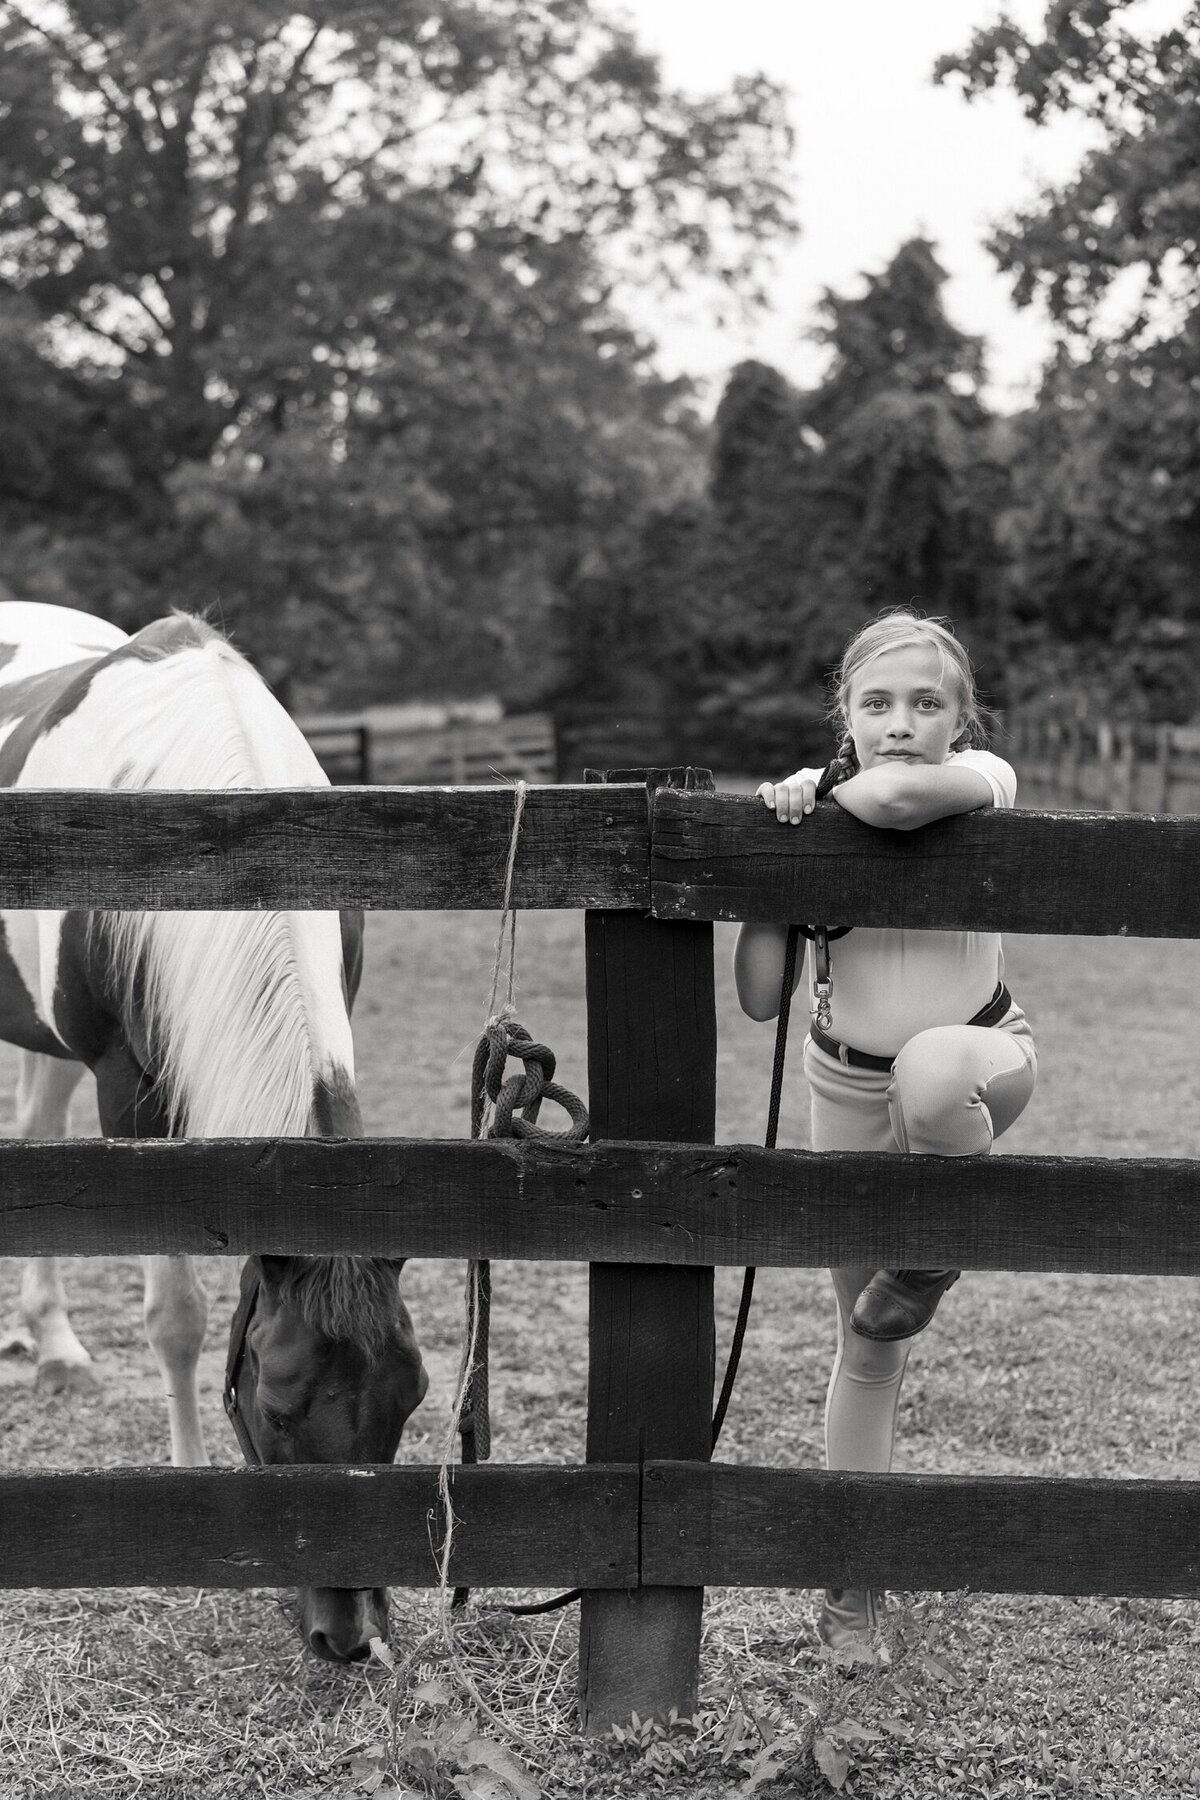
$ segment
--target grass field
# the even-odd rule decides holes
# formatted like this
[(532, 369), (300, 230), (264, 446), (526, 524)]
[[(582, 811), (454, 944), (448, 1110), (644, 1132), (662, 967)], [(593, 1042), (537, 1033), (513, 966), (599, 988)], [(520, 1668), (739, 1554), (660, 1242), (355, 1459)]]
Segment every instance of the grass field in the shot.
[[(332, 1670), (301, 1654), (283, 1595), (184, 1590), (9, 1592), (0, 1615), (0, 1795), (207, 1800), (413, 1794), (483, 1800), (576, 1795), (804, 1796), (832, 1791), (869, 1797), (1200, 1795), (1200, 1609), (1194, 1603), (994, 1596), (893, 1596), (890, 1668), (835, 1669), (817, 1646), (811, 1593), (714, 1590), (708, 1600), (701, 1710), (692, 1728), (588, 1744), (574, 1726), (574, 1611), (523, 1622), (484, 1609), (462, 1628), (453, 1664), (439, 1639), (431, 1594), (394, 1595), (394, 1665)], [(1200, 1363), (1200, 1327), (1191, 1280), (994, 1275), (964, 1277), (914, 1351), (902, 1407), (898, 1470), (1200, 1478), (1192, 1383)], [(1032, 1018), (1042, 1059), (1039, 1090), (1002, 1150), (1100, 1155), (1196, 1155), (1199, 947), (1189, 943), (1018, 938), (1007, 941), (1009, 984)], [(466, 1134), (468, 1062), (488, 996), (496, 922), (492, 915), (374, 915), (356, 1033), (367, 1131), (428, 1137)], [(131, 1258), (70, 1266), (75, 1323), (101, 1364), (104, 1400), (35, 1397), (28, 1363), (0, 1362), (0, 1457), (4, 1468), (163, 1462), (166, 1417), (140, 1325), (140, 1272)], [(586, 1270), (569, 1265), (496, 1266), (492, 1393), (497, 1460), (580, 1460), (584, 1442)], [(725, 1460), (817, 1466), (834, 1313), (824, 1272), (763, 1272), (739, 1382), (719, 1452)], [(517, 942), (519, 1016), (559, 1054), (560, 1080), (584, 1088), (582, 916), (523, 916)], [(436, 1461), (451, 1401), (462, 1311), (462, 1265), (416, 1263), (404, 1278), (433, 1383), (399, 1453), (403, 1461)], [(738, 1013), (729, 979), (732, 927), (717, 931), (720, 1030), (719, 1138), (762, 1141), (772, 1033)], [(218, 1394), (237, 1265), (216, 1257), (205, 1264), (212, 1316), (201, 1378), (214, 1460), (239, 1461)], [(798, 1026), (779, 1142), (807, 1141)], [(719, 1346), (728, 1342), (740, 1272), (718, 1271)], [(0, 1260), (0, 1316), (15, 1299), (18, 1265)], [(79, 1101), (77, 1129), (96, 1130), (90, 1099)], [(11, 1130), (7, 1052), (0, 1075)]]

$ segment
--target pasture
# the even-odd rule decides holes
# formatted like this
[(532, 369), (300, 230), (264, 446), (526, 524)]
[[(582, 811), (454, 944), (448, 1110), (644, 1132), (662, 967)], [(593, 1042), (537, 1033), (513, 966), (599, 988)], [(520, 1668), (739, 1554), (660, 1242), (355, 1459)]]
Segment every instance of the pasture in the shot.
[[(719, 1590), (709, 1593), (700, 1713), (693, 1729), (586, 1743), (574, 1722), (574, 1610), (519, 1622), (491, 1610), (504, 1594), (478, 1594), (453, 1667), (443, 1652), (432, 1593), (394, 1595), (393, 1668), (326, 1669), (299, 1653), (283, 1594), (136, 1590), (4, 1594), (0, 1626), (0, 1795), (141, 1795), (153, 1800), (418, 1794), (502, 1800), (526, 1794), (802, 1796), (830, 1791), (813, 1761), (813, 1743), (844, 1792), (863, 1796), (1200, 1794), (1200, 1609), (1193, 1602), (957, 1596), (893, 1606), (891, 1670), (834, 1670), (817, 1646), (811, 1593)], [(1200, 1478), (1190, 1379), (1200, 1363), (1200, 1332), (1191, 1280), (989, 1274), (964, 1277), (914, 1352), (902, 1405), (897, 1470)], [(1198, 946), (1190, 942), (1008, 937), (1007, 981), (1031, 1017), (1042, 1057), (1038, 1095), (1001, 1150), (1111, 1156), (1195, 1155)], [(465, 1136), (469, 1063), (488, 995), (497, 920), (493, 914), (372, 914), (355, 1032), (366, 1130), (374, 1135)], [(158, 1377), (142, 1335), (137, 1262), (119, 1258), (68, 1267), (74, 1319), (106, 1382), (102, 1400), (34, 1396), (28, 1364), (0, 1362), (2, 1466), (83, 1467), (166, 1461), (165, 1418)], [(583, 1460), (587, 1274), (579, 1265), (501, 1264), (494, 1268), (492, 1403), (496, 1461)], [(722, 1460), (817, 1466), (835, 1312), (823, 1272), (762, 1272), (738, 1387), (718, 1450)], [(582, 914), (523, 914), (517, 934), (518, 1016), (557, 1051), (561, 1081), (585, 1090)], [(410, 1264), (404, 1280), (432, 1383), (399, 1451), (404, 1462), (437, 1461), (452, 1397), (462, 1317), (462, 1265)], [(762, 1141), (772, 1034), (739, 1014), (728, 975), (733, 927), (716, 928), (719, 1022), (718, 1139)], [(212, 1257), (204, 1264), (212, 1312), (202, 1367), (206, 1427), (219, 1462), (240, 1462), (219, 1398), (237, 1263)], [(795, 1022), (779, 1143), (805, 1145), (806, 1092), (798, 1071), (802, 1017)], [(719, 1359), (728, 1343), (740, 1273), (717, 1272)], [(18, 1265), (1, 1262), (0, 1315), (15, 1299)], [(3, 1054), (0, 1078), (10, 1128), (12, 1059)], [(76, 1128), (96, 1130), (91, 1096), (81, 1096)]]

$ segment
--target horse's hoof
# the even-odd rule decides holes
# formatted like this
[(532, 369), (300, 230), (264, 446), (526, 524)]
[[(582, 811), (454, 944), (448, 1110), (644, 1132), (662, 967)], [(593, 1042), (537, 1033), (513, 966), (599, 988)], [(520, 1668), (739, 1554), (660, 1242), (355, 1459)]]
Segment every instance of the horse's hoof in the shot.
[(61, 1360), (51, 1360), (39, 1366), (35, 1380), (36, 1390), (55, 1395), (67, 1393), (90, 1394), (98, 1392), (101, 1385), (90, 1364), (67, 1363)]
[(21, 1327), (11, 1327), (0, 1338), (0, 1357), (23, 1358), (33, 1358), (36, 1353), (36, 1345), (31, 1335)]

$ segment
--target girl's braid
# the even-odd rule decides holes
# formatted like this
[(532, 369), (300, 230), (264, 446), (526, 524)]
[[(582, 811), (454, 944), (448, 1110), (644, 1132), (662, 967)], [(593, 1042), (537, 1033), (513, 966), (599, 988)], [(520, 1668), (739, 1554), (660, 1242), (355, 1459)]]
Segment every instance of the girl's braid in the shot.
[(827, 766), (817, 786), (815, 797), (817, 801), (824, 800), (836, 786), (855, 775), (859, 769), (858, 759), (851, 731), (847, 728), (843, 733), (836, 756)]

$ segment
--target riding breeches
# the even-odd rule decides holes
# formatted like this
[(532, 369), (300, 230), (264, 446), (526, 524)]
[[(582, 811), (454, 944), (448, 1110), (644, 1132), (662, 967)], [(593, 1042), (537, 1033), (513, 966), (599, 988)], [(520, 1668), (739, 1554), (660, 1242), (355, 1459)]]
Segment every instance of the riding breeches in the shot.
[[(812, 1148), (818, 1151), (859, 1150), (971, 1156), (984, 1154), (1021, 1113), (1032, 1094), (1036, 1077), (1036, 1053), (1025, 1015), (1015, 1004), (996, 1026), (951, 1025), (924, 1030), (905, 1043), (889, 1071), (847, 1066), (806, 1040), (804, 1056), (812, 1103)], [(838, 1306), (837, 1347), (826, 1400), (826, 1463), (829, 1468), (885, 1471), (890, 1467), (899, 1395), (911, 1340), (876, 1342), (852, 1332), (848, 1321), (858, 1295), (876, 1270), (861, 1264), (831, 1270)]]

